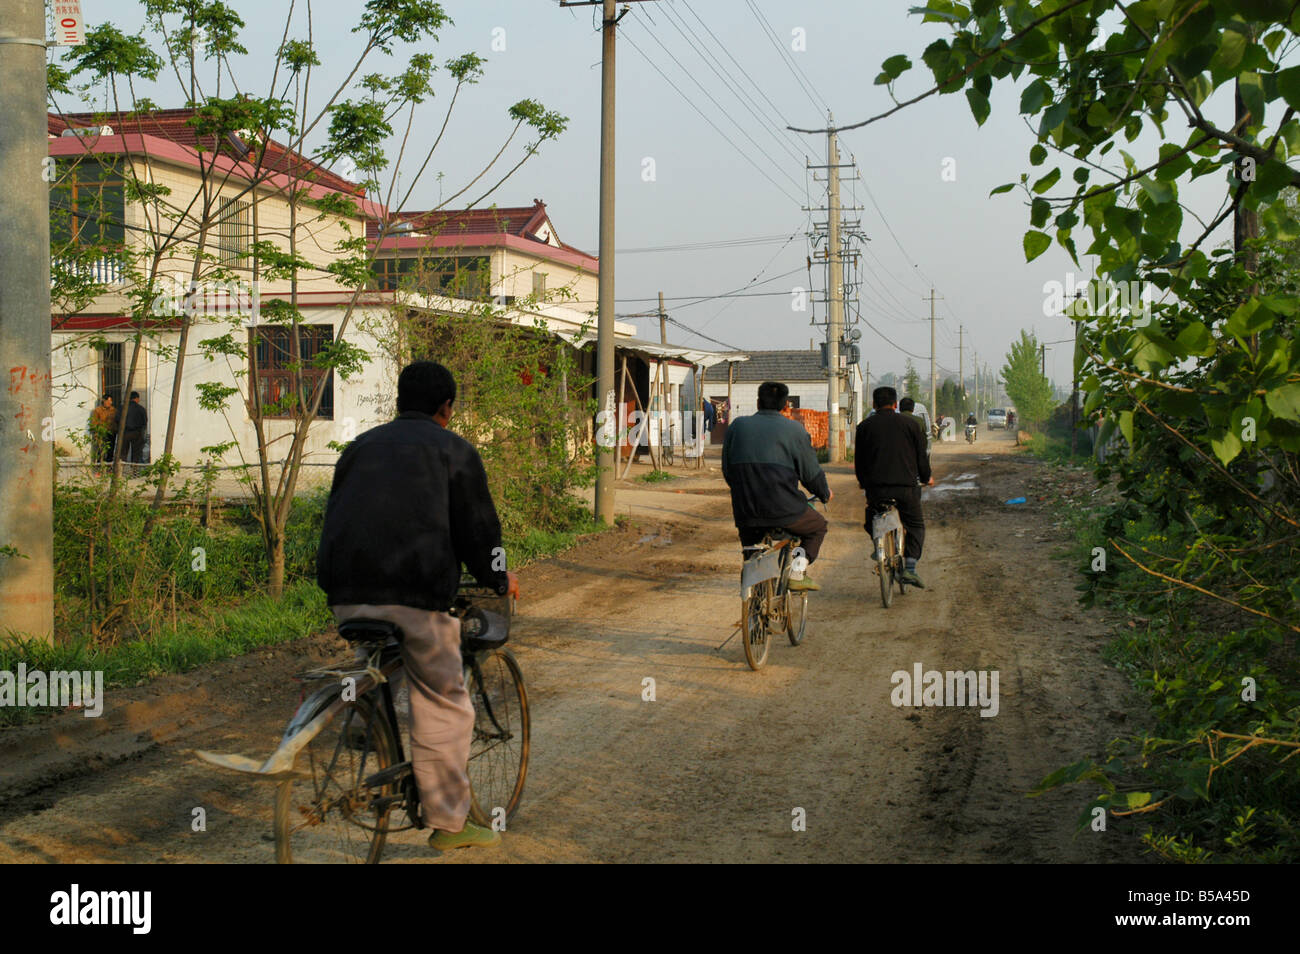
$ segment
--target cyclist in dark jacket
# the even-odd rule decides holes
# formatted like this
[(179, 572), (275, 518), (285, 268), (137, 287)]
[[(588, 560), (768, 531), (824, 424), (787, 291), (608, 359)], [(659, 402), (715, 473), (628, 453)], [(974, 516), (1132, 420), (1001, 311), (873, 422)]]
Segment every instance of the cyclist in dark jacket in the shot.
[[(743, 547), (759, 543), (768, 530), (780, 528), (798, 536), (808, 564), (814, 562), (827, 532), (827, 520), (808, 505), (799, 484), (827, 504), (833, 496), (812, 447), (810, 436), (801, 424), (782, 415), (789, 394), (787, 385), (765, 381), (758, 389), (758, 413), (729, 422), (722, 447), (722, 473), (730, 488), (734, 519)], [(820, 588), (799, 567), (791, 574), (791, 590), (815, 590)]]
[(905, 570), (902, 579), (909, 584), (923, 588), (915, 569), (922, 553), (925, 530), (921, 501), (921, 484), (933, 485), (925, 438), (912, 420), (896, 411), (897, 395), (892, 387), (879, 387), (873, 391), (874, 413), (859, 424), (855, 436), (855, 474), (868, 499), (864, 526), (868, 533), (880, 502), (891, 499), (895, 501), (905, 530)]
[(386, 620), (402, 628), (402, 657), (410, 683), (411, 757), (425, 823), (435, 830), (429, 843), (438, 850), (497, 844), (501, 835), (467, 820), (471, 791), (466, 770), (475, 716), (462, 673), (459, 619), (447, 613), (458, 587), (463, 562), (480, 584), (494, 586), (499, 594), (518, 595), (517, 580), (507, 571), (500, 527), (480, 457), (470, 444), (448, 430), (456, 384), (448, 369), (426, 360), (406, 367), (399, 376), (396, 420), (363, 433), (345, 449), (337, 462), (317, 557), (317, 577), (338, 622), (358, 618)]

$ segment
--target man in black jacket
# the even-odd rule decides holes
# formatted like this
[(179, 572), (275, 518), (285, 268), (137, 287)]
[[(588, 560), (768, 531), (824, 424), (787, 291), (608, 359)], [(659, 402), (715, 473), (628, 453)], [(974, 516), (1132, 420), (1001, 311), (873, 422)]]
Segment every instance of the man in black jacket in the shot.
[(127, 408), (123, 436), (123, 461), (135, 463), (143, 463), (143, 450), (148, 418), (145, 408), (141, 405), (139, 392), (131, 391)]
[(925, 529), (921, 503), (921, 484), (933, 485), (925, 437), (914, 421), (896, 411), (897, 393), (892, 387), (878, 387), (873, 392), (874, 413), (858, 425), (855, 437), (855, 470), (858, 481), (868, 498), (864, 528), (870, 533), (877, 502), (894, 499), (905, 530), (905, 571), (901, 579), (908, 584), (924, 588), (915, 568), (922, 554)]
[(518, 596), (517, 579), (507, 571), (500, 527), (480, 457), (467, 441), (447, 430), (455, 395), (455, 381), (446, 367), (423, 360), (406, 367), (399, 376), (396, 420), (360, 434), (344, 451), (337, 462), (317, 557), (317, 577), (338, 622), (356, 618), (388, 620), (403, 629), (402, 654), (410, 684), (412, 761), (426, 823), (435, 830), (429, 844), (441, 850), (499, 843), (499, 833), (467, 821), (471, 790), (466, 770), (475, 717), (462, 674), (459, 620), (449, 614), (464, 563), (480, 584), (494, 586), (499, 594)]
[[(743, 547), (759, 543), (769, 529), (780, 528), (798, 536), (808, 565), (815, 561), (828, 529), (827, 520), (808, 505), (799, 484), (827, 504), (833, 495), (812, 448), (810, 436), (801, 424), (780, 414), (788, 402), (788, 386), (778, 382), (763, 382), (757, 392), (758, 413), (729, 422), (722, 446), (722, 473), (730, 489), (734, 519)], [(789, 580), (791, 590), (814, 590), (821, 589), (798, 566)]]

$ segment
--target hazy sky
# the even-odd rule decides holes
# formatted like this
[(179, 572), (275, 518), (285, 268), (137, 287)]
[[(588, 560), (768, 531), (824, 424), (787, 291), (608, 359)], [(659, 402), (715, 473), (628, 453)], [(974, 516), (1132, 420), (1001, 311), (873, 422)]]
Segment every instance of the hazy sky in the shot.
[[(913, 58), (947, 31), (907, 13), (917, 0), (811, 0), (799, 4), (761, 0), (657, 0), (635, 4), (621, 23), (618, 52), (617, 217), (617, 296), (620, 315), (650, 309), (662, 289), (673, 317), (688, 327), (740, 348), (804, 347), (825, 333), (791, 308), (791, 288), (807, 284), (808, 214), (800, 206), (824, 204), (824, 184), (811, 181), (803, 162), (826, 163), (826, 136), (787, 133), (784, 126), (824, 127), (828, 108), (839, 126), (854, 123), (891, 107), (886, 89), (872, 84), (884, 58), (902, 51)], [(860, 303), (863, 358), (874, 374), (903, 370), (905, 349), (922, 357), (917, 368), (928, 375), (930, 287), (938, 293), (938, 362), (956, 370), (959, 326), (965, 326), (966, 370), (975, 354), (995, 368), (1022, 327), (1051, 342), (1073, 333), (1066, 318), (1043, 316), (1044, 282), (1063, 279), (1075, 266), (1055, 247), (1027, 266), (1020, 246), (1028, 210), (1016, 192), (989, 198), (989, 190), (1026, 172), (1032, 137), (1017, 114), (1019, 87), (995, 88), (992, 116), (977, 128), (962, 94), (932, 97), (883, 121), (841, 136), (842, 162), (855, 157), (861, 181), (844, 184), (844, 203), (857, 202), (866, 245)], [(543, 198), (562, 240), (594, 253), (598, 246), (600, 37), (592, 7), (561, 9), (555, 0), (444, 3), (453, 20), (434, 52), (440, 61), (471, 49), (488, 59), (484, 81), (463, 93), (445, 138), (410, 205), (424, 209), (460, 187), (496, 150), (510, 127), (504, 111), (519, 98), (533, 98), (569, 117), (569, 128), (493, 196), (498, 205), (522, 205)], [(310, 7), (322, 69), (313, 81), (321, 91), (350, 68), (359, 46), (351, 30), (363, 6), (358, 0), (318, 0)], [(251, 52), (240, 85), (264, 90), (289, 6), (287, 0), (226, 0), (250, 25), (244, 42)], [(104, 17), (133, 28), (140, 22), (139, 5), (121, 0), (93, 0), (84, 6), (91, 25)], [(441, 125), (444, 94), (422, 108), (409, 151), (422, 154)], [(1212, 215), (1222, 180), (1207, 176), (1199, 190), (1183, 196), (1201, 215)], [(1069, 345), (1048, 350), (1048, 376), (1069, 382)], [(899, 82), (900, 99), (928, 89), (929, 70), (920, 67)], [(365, 71), (396, 72), (408, 51), (369, 62)], [(733, 246), (652, 252), (634, 249), (731, 241)], [(180, 104), (178, 89), (165, 84), (151, 94), (164, 106)], [(670, 342), (717, 347), (670, 325)], [(638, 318), (641, 336), (658, 339), (658, 321)], [(292, 35), (305, 36), (305, 4), (299, 0)], [(746, 296), (692, 303), (697, 298), (746, 288)]]

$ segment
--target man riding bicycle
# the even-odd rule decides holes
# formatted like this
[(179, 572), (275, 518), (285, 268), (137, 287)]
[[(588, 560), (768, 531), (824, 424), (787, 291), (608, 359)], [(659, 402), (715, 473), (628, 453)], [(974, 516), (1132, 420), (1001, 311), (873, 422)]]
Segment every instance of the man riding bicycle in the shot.
[(913, 420), (897, 411), (897, 395), (893, 387), (878, 387), (872, 392), (875, 412), (858, 424), (855, 436), (855, 473), (867, 499), (864, 529), (870, 534), (874, 517), (885, 509), (885, 501), (895, 501), (905, 531), (905, 570), (901, 578), (903, 582), (921, 588), (925, 588), (915, 570), (922, 553), (925, 529), (921, 503), (921, 484), (933, 485), (925, 438)]
[[(743, 546), (756, 545), (771, 529), (783, 529), (797, 537), (808, 565), (816, 559), (828, 528), (826, 519), (809, 506), (800, 488), (800, 484), (827, 505), (833, 496), (811, 444), (810, 436), (801, 424), (782, 415), (788, 399), (789, 387), (777, 382), (765, 382), (758, 387), (758, 413), (729, 422), (722, 446), (722, 473), (730, 489), (734, 520)], [(811, 581), (801, 564), (793, 570), (789, 585), (791, 590), (817, 590), (821, 587)]]
[(355, 618), (386, 620), (403, 630), (402, 657), (410, 684), (411, 758), (426, 826), (435, 829), (429, 844), (438, 850), (498, 844), (501, 835), (467, 820), (471, 788), (466, 770), (476, 717), (463, 679), (459, 620), (449, 614), (465, 564), (480, 584), (494, 587), (499, 594), (519, 595), (516, 576), (506, 570), (500, 526), (480, 457), (468, 442), (447, 430), (456, 393), (455, 379), (445, 367), (428, 360), (406, 366), (399, 376), (396, 420), (366, 431), (349, 444), (337, 461), (317, 557), (317, 578), (339, 623)]

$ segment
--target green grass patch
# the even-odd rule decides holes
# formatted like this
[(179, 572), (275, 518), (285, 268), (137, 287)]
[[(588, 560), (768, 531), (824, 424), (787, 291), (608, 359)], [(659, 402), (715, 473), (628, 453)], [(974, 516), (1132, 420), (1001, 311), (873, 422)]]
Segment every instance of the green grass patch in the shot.
[(663, 470), (652, 470), (639, 476), (637, 480), (647, 483), (656, 483), (669, 481), (675, 479), (675, 475)]

